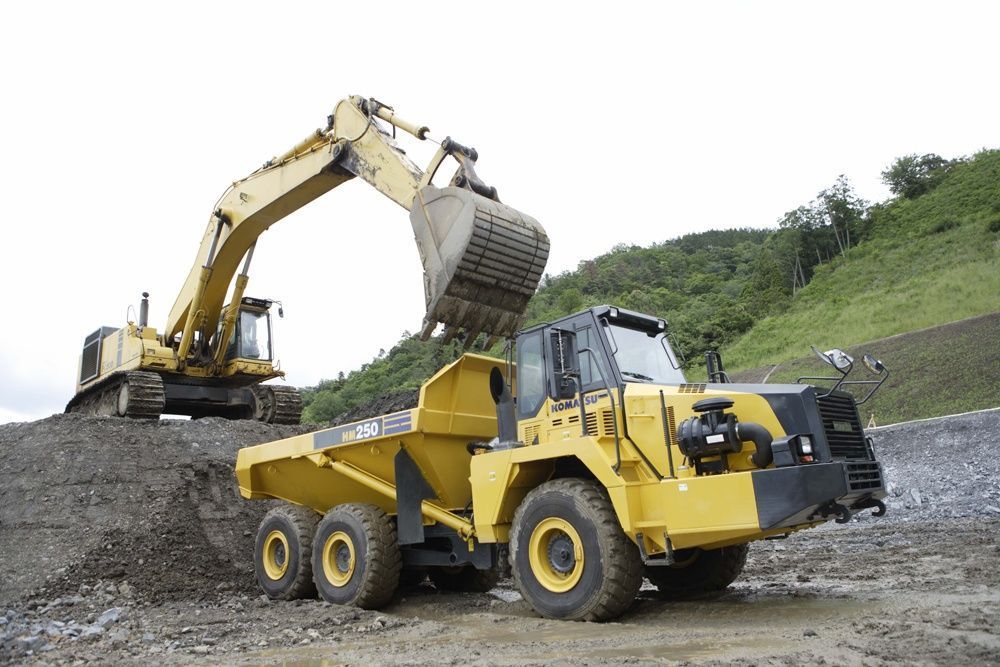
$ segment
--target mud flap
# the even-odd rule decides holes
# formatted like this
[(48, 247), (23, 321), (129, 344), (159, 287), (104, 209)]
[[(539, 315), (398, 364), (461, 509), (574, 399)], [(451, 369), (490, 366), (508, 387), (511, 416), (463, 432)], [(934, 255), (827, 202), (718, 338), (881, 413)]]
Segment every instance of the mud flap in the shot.
[(462, 188), (426, 186), (417, 193), (410, 212), (410, 218), (424, 270), (426, 312), (421, 339), (426, 340), (440, 321), (449, 330), (465, 330), (468, 345), (482, 332), (498, 337), (510, 337), (521, 327), (528, 302), (537, 288), (548, 258), (549, 238), (536, 220), (508, 206)]
[(421, 504), (423, 500), (436, 498), (436, 495), (415, 463), (405, 449), (401, 448), (394, 458), (397, 513), (397, 537), (400, 545), (419, 544), (425, 541)]

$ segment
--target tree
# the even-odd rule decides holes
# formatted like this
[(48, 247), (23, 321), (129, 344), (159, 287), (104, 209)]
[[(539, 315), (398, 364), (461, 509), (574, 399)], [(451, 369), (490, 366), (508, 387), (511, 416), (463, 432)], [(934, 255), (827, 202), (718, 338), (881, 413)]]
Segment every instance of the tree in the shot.
[(755, 319), (764, 317), (783, 308), (787, 305), (790, 291), (788, 286), (789, 282), (786, 274), (775, 260), (770, 251), (765, 249), (761, 253), (754, 265), (754, 269), (745, 285), (741, 296), (750, 314)]
[(908, 199), (914, 199), (928, 192), (938, 185), (953, 163), (935, 154), (927, 154), (920, 156), (913, 154), (898, 158), (889, 168), (882, 172), (882, 180), (889, 188), (892, 193)]

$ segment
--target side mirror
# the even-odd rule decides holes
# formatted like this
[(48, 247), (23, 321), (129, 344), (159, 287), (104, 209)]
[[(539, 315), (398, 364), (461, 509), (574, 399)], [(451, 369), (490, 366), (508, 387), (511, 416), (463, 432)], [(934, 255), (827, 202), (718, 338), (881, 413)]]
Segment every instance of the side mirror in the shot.
[(550, 373), (550, 384), (552, 396), (558, 400), (573, 398), (577, 393), (579, 389), (580, 366), (576, 335), (573, 331), (561, 329), (551, 329), (550, 334), (551, 347), (553, 354), (552, 365)]
[(885, 371), (885, 367), (883, 363), (870, 354), (865, 354), (863, 358), (863, 363), (870, 372), (875, 375), (880, 375)]
[(849, 373), (854, 364), (854, 359), (844, 351), (838, 348), (831, 349), (826, 352), (822, 352), (814, 346), (810, 346), (814, 353), (823, 361), (829, 364), (843, 374)]

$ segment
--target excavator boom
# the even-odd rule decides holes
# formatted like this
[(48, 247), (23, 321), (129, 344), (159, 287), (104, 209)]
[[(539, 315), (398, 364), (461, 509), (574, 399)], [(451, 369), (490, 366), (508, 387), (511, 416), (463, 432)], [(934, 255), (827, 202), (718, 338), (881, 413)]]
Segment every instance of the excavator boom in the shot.
[[(543, 228), (532, 218), (500, 202), (495, 189), (486, 186), (475, 174), (476, 151), (446, 138), (426, 171), (416, 166), (397, 145), (386, 124), (427, 140), (429, 129), (403, 121), (390, 108), (374, 100), (354, 96), (338, 103), (325, 130), (318, 130), (227, 190), (210, 217), (195, 263), (171, 311), (161, 341), (168, 346), (179, 336), (178, 359), (197, 366), (219, 358), (236, 312), (224, 311), (224, 301), (241, 262), (245, 262), (231, 303), (238, 305), (254, 244), (263, 231), (292, 212), (354, 177), (360, 178), (410, 212), (410, 221), (423, 265), (426, 309), (421, 336), (425, 339), (443, 322), (448, 337), (464, 331), (468, 345), (483, 331), (490, 336), (510, 337), (520, 327), (527, 304), (542, 275), (550, 246)], [(437, 188), (430, 181), (445, 158), (452, 157), (460, 164), (449, 187)], [(221, 323), (224, 335), (213, 337)]]

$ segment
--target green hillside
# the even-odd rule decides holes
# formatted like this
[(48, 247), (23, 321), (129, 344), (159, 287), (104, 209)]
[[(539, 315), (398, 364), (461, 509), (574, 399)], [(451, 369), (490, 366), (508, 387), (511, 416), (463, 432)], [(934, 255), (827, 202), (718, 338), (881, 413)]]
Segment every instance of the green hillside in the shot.
[[(858, 408), (866, 421), (873, 415), (877, 425), (997, 407), (1000, 403), (1000, 313), (985, 315), (844, 348), (855, 358), (857, 367), (851, 374), (851, 379), (873, 379), (859, 363), (863, 355), (868, 352), (884, 362), (891, 372), (888, 379), (871, 400)], [(778, 364), (730, 373), (733, 382), (757, 383), (766, 380), (772, 383), (794, 382), (801, 376), (830, 376), (832, 368), (809, 354)]]
[[(970, 159), (949, 161), (933, 156), (901, 158), (886, 171), (886, 180), (899, 196), (874, 207), (859, 199), (844, 176), (812, 201), (783, 215), (777, 229), (731, 229), (691, 234), (647, 247), (621, 246), (558, 276), (546, 275), (528, 310), (528, 323), (550, 320), (589, 306), (607, 302), (667, 318), (678, 349), (687, 356), (694, 378), (704, 350), (722, 349), (729, 369), (751, 368), (801, 357), (811, 342), (821, 347), (847, 346), (942, 323), (1000, 310), (1000, 151), (983, 151)], [(421, 342), (405, 333), (398, 345), (357, 370), (304, 391), (305, 420), (328, 421), (354, 407), (400, 391), (412, 389), (461, 352), (460, 343)]]
[(844, 346), (1000, 310), (1000, 151), (984, 151), (967, 162), (955, 165), (935, 189), (914, 199), (898, 198), (871, 210), (866, 221), (869, 230), (865, 241), (832, 261), (817, 267), (810, 283), (798, 293), (786, 311), (758, 321), (748, 333), (722, 349), (729, 368), (744, 368), (776, 363), (800, 356), (808, 342), (821, 347)]

